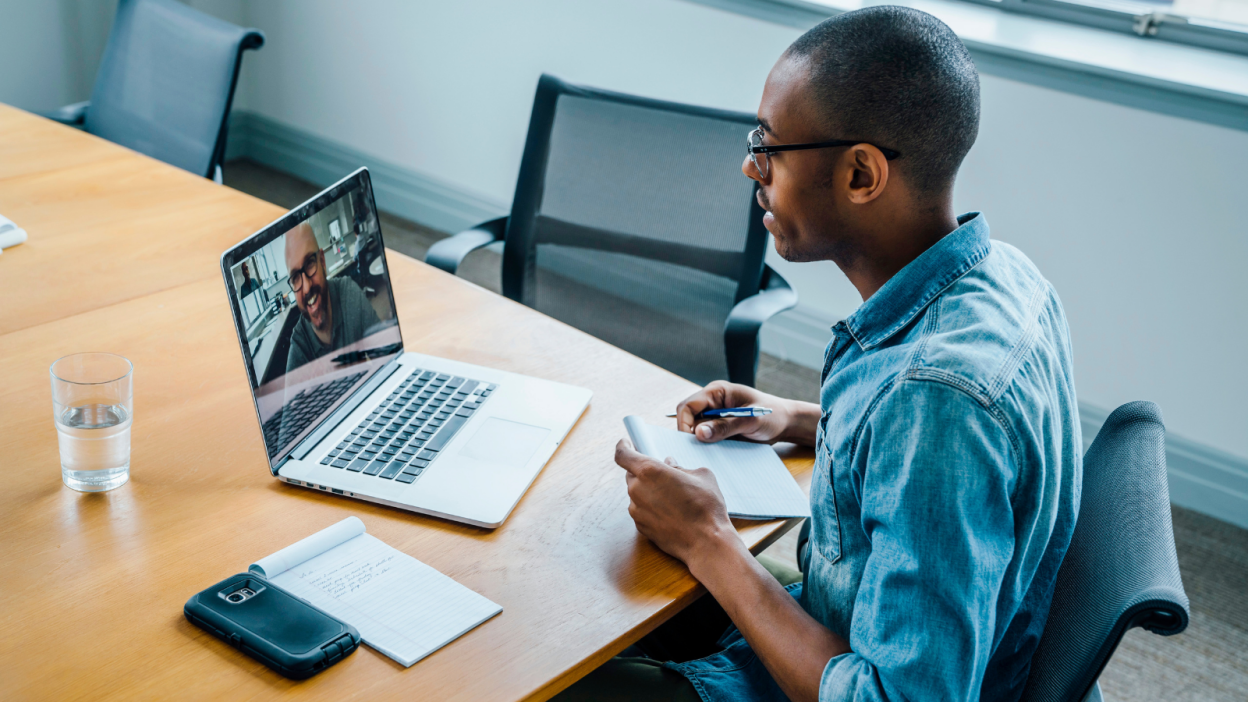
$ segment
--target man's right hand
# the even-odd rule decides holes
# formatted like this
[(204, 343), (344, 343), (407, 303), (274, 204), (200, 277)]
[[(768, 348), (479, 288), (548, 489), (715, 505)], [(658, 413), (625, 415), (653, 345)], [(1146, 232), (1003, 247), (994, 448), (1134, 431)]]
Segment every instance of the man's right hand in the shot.
[[(817, 426), (821, 409), (812, 403), (793, 401), (764, 393), (748, 386), (716, 380), (683, 401), (677, 407), (677, 427), (680, 431), (693, 433), (699, 441), (714, 442), (733, 437), (764, 443), (787, 441), (811, 446), (815, 444)], [(703, 410), (765, 405), (773, 410), (772, 414), (756, 417), (718, 418), (702, 420), (698, 416)]]

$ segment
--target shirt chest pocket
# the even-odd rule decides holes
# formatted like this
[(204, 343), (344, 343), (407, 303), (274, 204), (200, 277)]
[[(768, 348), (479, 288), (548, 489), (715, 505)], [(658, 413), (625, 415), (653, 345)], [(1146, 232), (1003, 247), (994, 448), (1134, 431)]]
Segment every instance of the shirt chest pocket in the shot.
[(842, 553), (842, 538), (834, 479), (834, 463), (831, 449), (820, 441), (811, 486), (811, 548), (829, 565), (840, 560)]

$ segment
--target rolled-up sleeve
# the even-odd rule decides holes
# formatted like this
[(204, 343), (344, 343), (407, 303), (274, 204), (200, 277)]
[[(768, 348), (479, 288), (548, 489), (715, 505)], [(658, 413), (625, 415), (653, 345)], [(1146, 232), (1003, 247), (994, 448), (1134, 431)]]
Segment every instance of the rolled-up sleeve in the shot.
[(1014, 523), (1011, 496), (1016, 467), (1008, 432), (993, 413), (967, 391), (939, 380), (905, 379), (881, 395), (856, 438), (851, 467), (860, 490), (862, 527), (871, 545), (858, 590), (851, 621), (850, 644), (853, 652), (833, 658), (823, 672), (819, 700), (977, 700), (995, 640), (997, 597), (1014, 548)]

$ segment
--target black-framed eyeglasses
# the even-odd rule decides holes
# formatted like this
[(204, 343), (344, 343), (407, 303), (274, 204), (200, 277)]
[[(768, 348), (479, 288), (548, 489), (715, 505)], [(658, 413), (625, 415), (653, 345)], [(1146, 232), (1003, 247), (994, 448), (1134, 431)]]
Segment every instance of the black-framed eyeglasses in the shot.
[(750, 131), (747, 137), (747, 154), (762, 178), (767, 178), (769, 171), (769, 154), (786, 151), (792, 151), (849, 146), (864, 143), (874, 146), (882, 153), (887, 160), (892, 160), (902, 156), (899, 152), (860, 140), (834, 140), (812, 143), (776, 145), (766, 146), (762, 144), (764, 133), (761, 126)]
[(288, 281), (292, 290), (297, 290), (301, 289), (305, 278), (309, 278), (315, 274), (319, 261), (319, 257), (318, 252), (312, 252), (306, 257), (302, 266), (291, 270)]

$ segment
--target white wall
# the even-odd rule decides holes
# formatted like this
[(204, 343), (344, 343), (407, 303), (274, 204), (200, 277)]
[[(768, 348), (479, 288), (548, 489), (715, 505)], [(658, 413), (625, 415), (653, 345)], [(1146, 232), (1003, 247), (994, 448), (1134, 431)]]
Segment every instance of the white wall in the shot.
[[(45, 111), (89, 99), (117, 6), (117, 0), (0, 0), (0, 101), (26, 110)], [(182, 0), (186, 4), (237, 24), (245, 24), (246, 0)]]
[(0, 4), (0, 100), (30, 110), (49, 110), (87, 99), (115, 8), (116, 0), (3, 0)]
[[(1077, 385), (1082, 400), (1107, 409), (1133, 399), (1152, 399), (1162, 405), (1171, 431), (1219, 449), (1248, 457), (1248, 368), (1245, 364), (1248, 276), (1236, 275), (1248, 260), (1248, 233), (1241, 216), (1248, 133), (1158, 115), (984, 75), (982, 129), (956, 190), (958, 208), (984, 210), (996, 236), (1026, 251), (1056, 286), (1066, 305), (1075, 346)], [(508, 203), (513, 192), (536, 79), (543, 70), (575, 82), (673, 100), (754, 112), (769, 67), (799, 31), (677, 0), (568, 0), (424, 2), (373, 0), (346, 5), (325, 0), (270, 0), (249, 3), (247, 20), (267, 32), (270, 44), (252, 60), (248, 102), (253, 111)], [(833, 264), (779, 264), (806, 304), (830, 321), (851, 312), (860, 300)]]
[(1079, 399), (1109, 410), (1129, 400), (1150, 399), (1161, 405), (1168, 428), (1179, 435), (1240, 456), (1248, 456), (1248, 313), (1248, 226), (1244, 217), (1245, 169), (1248, 165), (1248, 133), (1135, 110), (996, 78), (983, 77), (983, 128), (965, 166), (955, 195), (959, 207), (985, 210), (996, 237), (1021, 247), (1055, 285), (1067, 310), (1074, 346)]
[[(1071, 323), (1080, 400), (1108, 410), (1131, 399), (1151, 399), (1163, 406), (1169, 430), (1212, 447), (1248, 458), (1248, 367), (1242, 360), (1248, 347), (1248, 277), (1238, 273), (1248, 259), (1248, 230), (1238, 212), (1243, 206), (1244, 164), (1248, 164), (1248, 134), (1101, 102), (986, 75), (983, 80), (983, 120), (978, 143), (964, 167), (955, 198), (960, 209), (985, 211), (996, 238), (1015, 244), (1032, 257), (1059, 290)], [(754, 112), (767, 71), (799, 31), (678, 0), (477, 0), (409, 2), (401, 0), (195, 0), (194, 6), (265, 30), (269, 43), (246, 60), (236, 105), (506, 204), (512, 196), (537, 76), (545, 71), (569, 80), (636, 94)], [(860, 300), (834, 265), (775, 262), (799, 290), (805, 312), (828, 323), (852, 311)], [(0, 73), (0, 101), (61, 99), (17, 90), (7, 71)], [(48, 32), (50, 9), (26, 10)]]

